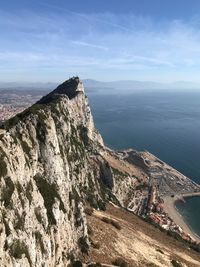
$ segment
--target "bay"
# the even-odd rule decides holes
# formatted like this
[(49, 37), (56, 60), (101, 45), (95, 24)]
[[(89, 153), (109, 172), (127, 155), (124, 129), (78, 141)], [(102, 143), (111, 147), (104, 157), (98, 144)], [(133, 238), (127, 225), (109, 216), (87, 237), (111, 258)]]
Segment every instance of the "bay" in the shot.
[[(115, 149), (120, 149), (133, 148), (137, 150), (148, 150), (155, 155), (198, 183), (200, 183), (200, 91), (193, 91), (189, 90), (185, 91), (149, 91), (149, 90), (129, 92), (130, 93), (116, 92), (113, 89), (113, 93), (90, 93), (89, 96), (90, 103), (96, 126), (102, 135), (106, 145)], [(199, 236), (200, 234), (200, 197), (194, 197), (192, 198), (187, 198), (186, 202), (177, 202), (176, 207), (189, 225)]]
[(180, 214), (182, 215), (185, 221), (196, 234), (200, 237), (200, 197), (187, 197), (186, 199), (185, 197), (185, 202), (181, 201), (177, 201), (175, 205)]

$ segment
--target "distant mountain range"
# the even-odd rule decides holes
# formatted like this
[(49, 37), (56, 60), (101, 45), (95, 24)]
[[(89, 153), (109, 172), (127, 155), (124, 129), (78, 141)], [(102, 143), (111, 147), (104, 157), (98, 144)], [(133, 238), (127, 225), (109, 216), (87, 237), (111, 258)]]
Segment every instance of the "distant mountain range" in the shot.
[(126, 90), (151, 89), (200, 89), (200, 83), (189, 82), (179, 81), (171, 83), (162, 83), (150, 81), (142, 81), (126, 80), (122, 80), (107, 82), (102, 82), (90, 79), (85, 79), (84, 82), (86, 88), (93, 88), (91, 87), (98, 88), (107, 88), (122, 89)]
[[(83, 80), (87, 92), (88, 89), (90, 92), (94, 89), (99, 90), (99, 89), (104, 90), (104, 89), (110, 92), (112, 89), (119, 90), (127, 91), (134, 90), (142, 90), (149, 89), (147, 90), (159, 89), (163, 89), (161, 90), (168, 89), (180, 90), (191, 89), (200, 89), (200, 83), (189, 82), (183, 81), (179, 81), (171, 83), (162, 83), (150, 81), (144, 81), (126, 80), (122, 80), (106, 82), (103, 82), (91, 79), (87, 79)], [(45, 83), (37, 82), (0, 82), (0, 89), (8, 89), (6, 88), (13, 89), (51, 89), (56, 87), (58, 83), (49, 82)]]
[(58, 84), (57, 83), (45, 82), (47, 83), (37, 82), (0, 82), (0, 89), (51, 89), (55, 88)]

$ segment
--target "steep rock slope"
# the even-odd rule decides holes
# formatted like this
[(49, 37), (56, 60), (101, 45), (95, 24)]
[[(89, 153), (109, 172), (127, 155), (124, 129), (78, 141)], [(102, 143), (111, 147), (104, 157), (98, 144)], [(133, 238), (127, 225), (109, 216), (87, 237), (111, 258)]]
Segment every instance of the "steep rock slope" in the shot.
[(148, 182), (150, 175), (149, 167), (140, 163), (144, 161), (145, 155), (130, 151), (120, 152), (115, 152), (105, 147), (102, 138), (94, 126), (93, 120), (82, 83), (78, 77), (74, 77), (65, 82), (22, 113), (7, 121), (0, 129), (0, 266), (67, 266), (74, 258), (78, 258), (89, 249), (89, 242), (87, 222), (85, 214), (85, 207), (89, 205), (96, 209), (105, 210), (106, 203), (110, 201), (120, 206), (127, 207), (132, 199), (137, 187)]
[(21, 114), (6, 122), (0, 134), (0, 189), (1, 197), (0, 208), (1, 212), (0, 260), (0, 266), (64, 266), (70, 261), (70, 257), (88, 248), (87, 228), (83, 206), (84, 200), (96, 208), (104, 209), (105, 203), (109, 196), (105, 190), (103, 184), (99, 182), (102, 174), (101, 167), (105, 162), (97, 153), (97, 149), (104, 145), (101, 137), (94, 127), (90, 110), (84, 92), (83, 86), (79, 78), (73, 78), (58, 87), (58, 88)]

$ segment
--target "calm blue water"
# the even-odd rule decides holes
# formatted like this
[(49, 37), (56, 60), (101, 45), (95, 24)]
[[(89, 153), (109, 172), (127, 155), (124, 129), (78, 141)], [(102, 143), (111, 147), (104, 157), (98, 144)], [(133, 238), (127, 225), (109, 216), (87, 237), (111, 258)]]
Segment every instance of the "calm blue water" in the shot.
[[(200, 92), (188, 91), (183, 92), (157, 91), (144, 91), (122, 94), (98, 94), (90, 93), (89, 98), (96, 126), (102, 135), (106, 144), (111, 147), (119, 149), (132, 147), (138, 150), (148, 150), (183, 173), (200, 184)], [(185, 204), (181, 203), (176, 204), (180, 211), (192, 228), (200, 235), (200, 224), (197, 223), (200, 221), (200, 197), (188, 198)]]
[(198, 236), (200, 237), (200, 224), (199, 226), (200, 218), (200, 197), (187, 197), (189, 198), (185, 198), (186, 203), (185, 203), (181, 201), (176, 202), (176, 207), (181, 214), (184, 218), (184, 219)]

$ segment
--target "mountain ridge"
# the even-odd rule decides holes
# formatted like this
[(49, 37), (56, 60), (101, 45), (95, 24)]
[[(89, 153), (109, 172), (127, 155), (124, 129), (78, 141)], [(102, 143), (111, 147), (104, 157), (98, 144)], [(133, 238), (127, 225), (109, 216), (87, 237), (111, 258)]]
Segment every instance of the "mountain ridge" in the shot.
[[(92, 79), (83, 79), (83, 82), (86, 88), (101, 88), (120, 89), (125, 88), (128, 90), (137, 90), (141, 89), (142, 90), (146, 89), (151, 90), (155, 89), (170, 90), (181, 90), (196, 89), (196, 90), (200, 89), (200, 82), (184, 81), (164, 82), (166, 83), (151, 81), (128, 80), (105, 81), (101, 81)], [(38, 90), (36, 89), (50, 90), (58, 85), (58, 83), (50, 82), (37, 82), (33, 83), (25, 82), (0, 82), (0, 89), (33, 89)]]
[[(6, 122), (1, 126), (0, 133), (0, 226), (1, 233), (0, 238), (0, 266), (24, 266), (72, 266), (75, 259), (85, 262), (84, 258), (91, 249), (91, 241), (86, 214), (87, 207), (104, 212), (109, 203), (119, 208), (129, 208), (134, 196), (141, 190), (137, 187), (145, 187), (151, 174), (158, 175), (160, 171), (167, 175), (173, 175), (178, 178), (171, 186), (176, 191), (176, 181), (183, 181), (179, 191), (184, 190), (186, 184), (192, 191), (200, 189), (197, 185), (147, 152), (138, 152), (134, 150), (121, 151), (113, 151), (105, 146), (101, 136), (95, 128), (87, 97), (85, 96), (83, 82), (77, 77), (73, 77), (59, 86), (54, 90), (31, 107)], [(145, 261), (148, 261), (148, 256), (146, 256)], [(138, 262), (138, 266), (143, 266)]]

